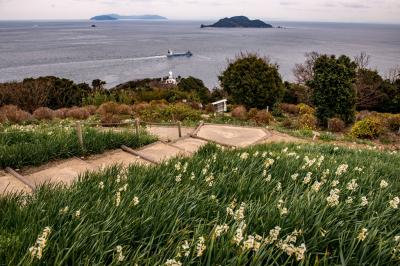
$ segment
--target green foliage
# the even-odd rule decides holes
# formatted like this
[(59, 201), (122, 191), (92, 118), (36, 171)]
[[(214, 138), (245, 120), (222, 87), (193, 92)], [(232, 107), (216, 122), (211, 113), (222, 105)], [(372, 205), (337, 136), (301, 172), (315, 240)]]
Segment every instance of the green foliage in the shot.
[(181, 79), (178, 85), (178, 89), (179, 89), (186, 92), (194, 92), (203, 104), (209, 103), (211, 98), (211, 94), (209, 90), (204, 84), (202, 80), (189, 76), (190, 77)]
[(219, 79), (223, 88), (230, 96), (235, 104), (242, 104), (249, 108), (254, 107), (260, 109), (264, 109), (268, 106), (272, 107), (275, 103), (280, 101), (283, 97), (285, 89), (280, 75), (278, 71), (278, 66), (270, 63), (267, 59), (258, 57), (252, 54), (242, 55), (233, 62), (229, 64), (228, 68), (223, 72)]
[[(25, 198), (17, 195), (1, 198), (0, 227), (1, 237), (0, 260), (4, 265), (77, 265), (81, 264), (94, 265), (164, 265), (168, 259), (177, 259), (184, 265), (378, 265), (398, 265), (400, 253), (394, 251), (398, 244), (395, 240), (400, 222), (399, 211), (390, 207), (389, 202), (400, 193), (400, 184), (396, 180), (400, 166), (400, 157), (383, 152), (350, 150), (329, 145), (274, 144), (243, 149), (221, 151), (214, 145), (207, 145), (192, 158), (183, 158), (155, 166), (143, 166), (135, 165), (125, 171), (118, 168), (110, 168), (103, 172), (89, 174), (66, 190), (61, 186), (51, 187), (47, 185), (40, 187), (34, 196)], [(295, 230), (301, 230), (293, 244), (296, 248), (303, 243), (306, 247), (303, 260), (298, 261), (279, 248), (278, 241), (283, 241)], [(29, 249), (46, 226), (52, 228), (41, 260), (32, 259)], [(259, 234), (263, 238), (257, 251), (244, 249), (244, 240)], [(328, 206), (328, 200), (335, 180), (341, 180), (336, 187), (340, 191), (338, 206)], [(226, 210), (235, 199), (234, 213), (243, 201), (243, 217), (236, 220)], [(243, 231), (243, 239), (239, 245), (232, 242), (242, 221), (248, 226)], [(276, 240), (271, 244), (265, 244), (264, 240), (277, 225), (281, 228)], [(320, 165), (316, 163), (303, 169), (305, 155), (311, 159), (323, 158)], [(330, 172), (318, 191), (313, 188), (314, 183), (320, 180), (326, 168)], [(198, 257), (196, 247), (200, 237), (204, 237), (205, 252)], [(216, 226), (226, 224), (230, 227), (219, 237), (215, 237)], [(340, 164), (347, 164), (349, 169), (337, 178), (335, 173)], [(355, 191), (348, 190), (346, 185), (354, 179), (358, 185)], [(121, 246), (124, 260), (118, 263), (117, 246)], [(368, 233), (362, 242), (357, 238), (363, 227)], [(266, 169), (264, 153), (275, 162)], [(281, 215), (278, 205), (280, 200), (289, 213)], [(184, 256), (182, 245), (188, 240), (188, 257)], [(362, 196), (368, 197), (368, 206), (360, 206)], [(311, 172), (311, 182), (303, 182), (307, 172)], [(205, 181), (208, 176), (214, 176), (212, 187)], [(388, 187), (380, 188), (382, 179), (389, 183)], [(116, 194), (120, 192), (120, 204), (116, 207)], [(263, 173), (265, 169), (272, 179), (267, 181)], [(345, 203), (349, 196), (353, 199), (353, 203)], [(244, 152), (248, 153), (247, 159), (240, 158)], [(356, 166), (362, 168), (362, 174), (355, 170)], [(299, 173), (297, 180), (293, 180), (291, 176)], [(105, 189), (98, 188), (101, 181)], [(175, 181), (179, 174), (181, 182)], [(80, 209), (80, 217), (75, 215)], [(133, 201), (137, 196), (138, 204)], [(127, 184), (126, 191), (122, 189)]]
[(339, 117), (346, 123), (350, 123), (354, 121), (355, 112), (356, 94), (353, 84), (356, 76), (356, 64), (350, 60), (347, 56), (341, 56), (337, 58), (334, 56), (321, 55), (315, 62), (314, 67), (314, 74), (313, 79), (306, 83), (313, 89), (313, 101), (316, 107), (316, 114), (321, 125), (326, 126), (329, 118), (335, 117)]
[(383, 127), (380, 121), (376, 118), (372, 117), (368, 117), (355, 123), (352, 128), (351, 130), (351, 134), (353, 137), (365, 139), (372, 139), (378, 137), (383, 131)]
[(84, 127), (83, 135), (85, 150), (81, 151), (75, 129), (69, 125), (48, 126), (43, 124), (37, 126), (17, 127), (6, 128), (0, 131), (0, 168), (9, 167), (13, 167), (18, 168), (29, 165), (37, 165), (57, 159), (68, 158), (75, 156), (80, 156), (104, 152), (105, 150), (118, 148), (122, 145), (126, 145), (135, 148), (148, 144), (154, 141), (154, 137), (150, 136), (145, 132), (141, 132), (139, 141), (136, 137), (133, 130), (128, 130), (120, 132), (106, 131), (100, 131), (96, 129)]

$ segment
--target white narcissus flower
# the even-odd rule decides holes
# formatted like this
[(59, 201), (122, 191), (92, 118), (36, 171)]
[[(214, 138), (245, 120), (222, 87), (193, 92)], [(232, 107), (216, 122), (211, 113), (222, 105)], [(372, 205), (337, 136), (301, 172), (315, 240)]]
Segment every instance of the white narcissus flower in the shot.
[(359, 233), (357, 237), (358, 240), (363, 241), (365, 240), (368, 234), (368, 230), (366, 228), (362, 228)]
[(396, 197), (391, 200), (389, 202), (390, 207), (394, 209), (398, 209), (400, 202), (400, 201), (399, 197)]
[(383, 188), (381, 189), (388, 187), (388, 185), (389, 185), (387, 181), (383, 180), (381, 180), (380, 184), (380, 188)]

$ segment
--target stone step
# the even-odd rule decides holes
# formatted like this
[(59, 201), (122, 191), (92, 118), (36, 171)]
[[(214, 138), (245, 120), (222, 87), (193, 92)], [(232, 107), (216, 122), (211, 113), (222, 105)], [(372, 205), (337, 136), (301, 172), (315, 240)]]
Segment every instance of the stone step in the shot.
[(141, 149), (137, 150), (135, 150), (135, 153), (139, 155), (139, 156), (152, 162), (159, 163), (166, 160), (179, 156), (189, 156), (190, 154), (179, 148), (165, 143), (159, 142), (155, 142), (157, 143), (151, 144)]
[(65, 160), (59, 162), (53, 163), (50, 168), (40, 167), (45, 169), (29, 173), (24, 174), (25, 177), (33, 182), (36, 187), (44, 183), (62, 183), (66, 185), (70, 185), (74, 181), (75, 181), (80, 174), (84, 174), (85, 172), (95, 170), (94, 166), (80, 159), (76, 158)]
[(196, 135), (201, 138), (209, 140), (219, 144), (235, 147), (245, 147), (256, 143), (264, 139), (269, 136), (265, 130), (261, 128), (242, 127), (236, 126), (220, 125), (216, 125), (204, 124), (198, 131)]
[(84, 161), (86, 162), (93, 166), (93, 168), (98, 169), (111, 166), (113, 165), (120, 164), (124, 167), (128, 167), (131, 164), (148, 164), (148, 162), (144, 160), (137, 156), (135, 156), (120, 149), (116, 149), (118, 150), (109, 151), (99, 155), (95, 155), (88, 158)]
[(0, 195), (4, 195), (18, 193), (25, 193), (27, 194), (32, 192), (32, 190), (25, 184), (13, 176), (11, 175), (6, 173), (0, 172)]
[(177, 141), (171, 144), (172, 145), (181, 149), (189, 153), (194, 153), (198, 151), (201, 147), (208, 143), (209, 142), (199, 139), (193, 138), (189, 137), (191, 138), (184, 138)]

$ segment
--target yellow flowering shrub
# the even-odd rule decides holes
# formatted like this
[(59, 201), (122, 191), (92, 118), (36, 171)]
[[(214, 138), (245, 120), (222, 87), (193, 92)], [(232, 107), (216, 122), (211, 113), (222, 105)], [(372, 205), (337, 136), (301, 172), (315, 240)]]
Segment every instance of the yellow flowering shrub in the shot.
[(351, 130), (351, 134), (353, 137), (360, 138), (368, 138), (372, 139), (377, 137), (383, 133), (383, 128), (382, 124), (378, 119), (370, 117), (371, 118), (366, 118), (355, 123)]

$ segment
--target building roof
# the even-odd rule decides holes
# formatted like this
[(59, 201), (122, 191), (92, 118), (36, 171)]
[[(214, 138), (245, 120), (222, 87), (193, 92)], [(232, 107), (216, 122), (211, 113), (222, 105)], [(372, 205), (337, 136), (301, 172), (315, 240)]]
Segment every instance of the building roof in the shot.
[(214, 105), (222, 103), (227, 102), (227, 99), (224, 99), (217, 101), (210, 104)]

